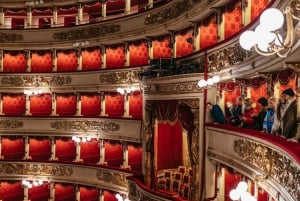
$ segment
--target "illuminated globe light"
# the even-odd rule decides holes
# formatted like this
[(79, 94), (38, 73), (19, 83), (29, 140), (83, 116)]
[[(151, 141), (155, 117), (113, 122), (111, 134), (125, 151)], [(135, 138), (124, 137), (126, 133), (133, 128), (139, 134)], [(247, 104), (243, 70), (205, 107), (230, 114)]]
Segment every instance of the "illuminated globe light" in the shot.
[(208, 85), (206, 81), (203, 79), (201, 79), (198, 83), (198, 85), (200, 88), (205, 87)]
[(209, 85), (209, 86), (214, 84), (214, 82), (212, 78), (208, 78), (210, 79), (207, 79), (207, 85)]
[(239, 192), (235, 189), (234, 189), (230, 191), (229, 196), (231, 200), (239, 200), (241, 196)]
[(256, 37), (257, 44), (266, 43), (270, 43), (274, 41), (276, 37), (277, 36), (273, 33), (265, 29), (265, 27), (261, 25), (258, 25), (255, 30), (255, 39)]
[(277, 30), (281, 28), (284, 22), (284, 18), (283, 13), (278, 9), (274, 8), (271, 8), (267, 9), (261, 14), (260, 19), (260, 25), (264, 27), (265, 30), (269, 31), (273, 31)]
[(212, 77), (212, 79), (214, 83), (218, 83), (220, 81), (220, 77), (217, 75), (216, 75)]
[(253, 196), (248, 192), (243, 192), (241, 195), (241, 201), (256, 201), (256, 198)]
[(239, 42), (242, 48), (246, 50), (250, 50), (257, 42), (255, 32), (253, 31), (246, 31), (242, 33), (240, 37)]
[(248, 184), (246, 182), (243, 181), (239, 182), (239, 183), (236, 189), (240, 192), (246, 192), (248, 188)]

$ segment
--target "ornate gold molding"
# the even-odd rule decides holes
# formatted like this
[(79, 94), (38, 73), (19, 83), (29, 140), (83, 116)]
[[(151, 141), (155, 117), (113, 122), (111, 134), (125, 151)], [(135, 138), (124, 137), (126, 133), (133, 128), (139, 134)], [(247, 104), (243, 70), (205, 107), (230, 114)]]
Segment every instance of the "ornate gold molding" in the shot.
[(14, 129), (23, 127), (23, 122), (15, 120), (0, 120), (0, 129)]
[(270, 148), (262, 144), (257, 143), (247, 140), (242, 139), (234, 140), (234, 150), (238, 155), (240, 157), (246, 162), (259, 169), (264, 173), (265, 178), (271, 177), (277, 181), (283, 187), (296, 199), (294, 200), (300, 200), (300, 191), (299, 187), (300, 181), (300, 169), (299, 164), (289, 158), (276, 150)]
[(49, 176), (70, 176), (73, 174), (73, 170), (71, 167), (60, 165), (48, 165), (28, 164), (7, 164), (3, 163), (5, 164), (0, 164), (0, 173), (2, 173), (12, 175), (30, 175)]
[(117, 131), (120, 129), (120, 125), (113, 122), (101, 121), (89, 121), (85, 120), (81, 121), (80, 120), (76, 121), (59, 121), (51, 122), (50, 124), (51, 128), (53, 128), (59, 130), (74, 130), (78, 131), (82, 130), (83, 131), (94, 130), (106, 132), (112, 132)]
[(97, 173), (97, 179), (101, 181), (103, 181), (107, 183), (111, 183), (119, 186), (126, 187), (127, 187), (127, 184), (126, 175), (106, 170), (98, 170)]
[(45, 76), (28, 75), (24, 76), (16, 76), (2, 77), (1, 82), (3, 84), (15, 86), (26, 86), (30, 87), (49, 86), (61, 86), (66, 84), (70, 84), (72, 81), (71, 77), (69, 76)]
[(101, 84), (120, 84), (133, 83), (137, 83), (139, 82), (138, 75), (138, 71), (136, 70), (132, 70), (134, 71), (127, 71), (115, 72), (105, 73), (101, 74), (99, 79)]
[(0, 33), (0, 42), (12, 42), (21, 41), (23, 40), (23, 36), (22, 35), (13, 33), (13, 34)]
[(115, 33), (120, 31), (120, 25), (113, 24), (110, 24), (106, 25), (101, 25), (84, 28), (62, 32), (57, 33), (53, 34), (53, 39), (60, 40), (60, 41), (65, 40), (84, 40), (89, 38), (105, 36), (105, 35)]

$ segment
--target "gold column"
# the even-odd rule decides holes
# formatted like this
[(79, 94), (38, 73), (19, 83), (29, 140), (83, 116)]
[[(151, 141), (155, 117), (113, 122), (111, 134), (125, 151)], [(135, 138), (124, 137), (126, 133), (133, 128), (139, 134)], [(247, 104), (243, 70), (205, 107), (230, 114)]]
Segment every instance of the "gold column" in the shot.
[(77, 116), (81, 116), (81, 97), (80, 93), (76, 93), (76, 97), (77, 101), (75, 102), (77, 102), (76, 115)]
[(28, 7), (27, 10), (27, 20), (25, 21), (27, 21), (25, 25), (23, 26), (26, 28), (31, 28), (32, 22), (32, 14), (31, 7)]
[(127, 15), (131, 14), (131, 0), (125, 0), (125, 15)]
[(82, 24), (83, 18), (83, 10), (82, 5), (80, 2), (78, 5), (78, 17), (76, 21), (77, 21), (77, 25), (78, 25)]
[(55, 137), (51, 137), (50, 140), (51, 138), (51, 156), (50, 160), (58, 160), (58, 158), (56, 158), (56, 150)]
[(29, 154), (29, 136), (25, 136), (25, 154), (24, 159), (26, 160), (31, 159), (31, 158)]
[(104, 140), (102, 139), (98, 139), (99, 143), (100, 147), (99, 145), (100, 149), (100, 158), (98, 164), (102, 165), (105, 164), (105, 153)]
[(106, 2), (102, 3), (102, 15), (103, 19), (106, 19)]
[(52, 94), (52, 112), (51, 116), (57, 116), (56, 111), (56, 94), (54, 91)]

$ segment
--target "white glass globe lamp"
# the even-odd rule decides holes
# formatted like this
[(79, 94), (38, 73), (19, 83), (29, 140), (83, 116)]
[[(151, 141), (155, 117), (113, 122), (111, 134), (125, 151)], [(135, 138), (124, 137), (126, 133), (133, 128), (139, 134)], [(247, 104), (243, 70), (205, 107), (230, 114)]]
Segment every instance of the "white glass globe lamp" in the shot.
[(246, 31), (242, 33), (240, 37), (239, 42), (242, 48), (246, 50), (249, 50), (257, 43), (255, 33), (254, 31)]
[(284, 22), (284, 18), (283, 13), (278, 9), (274, 8), (270, 8), (268, 9), (267, 9), (261, 14), (260, 19), (260, 25), (264, 27), (266, 31), (273, 31), (277, 30), (281, 28)]
[(235, 189), (234, 189), (230, 191), (229, 196), (231, 200), (239, 200), (240, 199), (240, 195), (238, 191)]
[(198, 85), (200, 88), (208, 86), (207, 85), (207, 84), (206, 80), (202, 79), (198, 82)]

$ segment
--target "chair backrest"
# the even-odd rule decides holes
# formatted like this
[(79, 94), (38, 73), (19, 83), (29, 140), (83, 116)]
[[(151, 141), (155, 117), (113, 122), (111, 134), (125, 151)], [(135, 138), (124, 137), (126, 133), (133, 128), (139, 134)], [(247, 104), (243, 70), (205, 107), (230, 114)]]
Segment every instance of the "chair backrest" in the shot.
[(171, 178), (172, 173), (170, 172), (172, 171), (165, 171), (164, 173), (164, 177), (167, 178)]
[(185, 184), (189, 184), (190, 182), (190, 176), (186, 174), (183, 176), (183, 183)]
[(178, 172), (182, 174), (185, 174), (186, 170), (186, 167), (184, 166), (179, 166), (178, 168)]
[(178, 181), (181, 181), (182, 177), (182, 174), (180, 173), (176, 173), (174, 179)]

